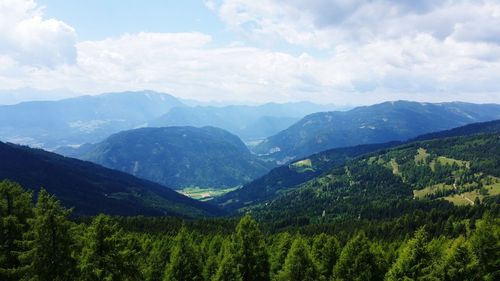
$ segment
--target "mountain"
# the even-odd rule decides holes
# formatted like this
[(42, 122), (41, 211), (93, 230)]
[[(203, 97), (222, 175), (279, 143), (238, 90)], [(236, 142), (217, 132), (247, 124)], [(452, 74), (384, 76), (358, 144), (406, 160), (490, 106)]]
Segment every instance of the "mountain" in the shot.
[[(395, 147), (404, 144), (401, 142), (387, 142), (389, 143), (361, 145), (351, 147), (331, 149), (301, 159), (287, 165), (280, 166), (273, 169), (267, 174), (245, 185), (241, 188), (226, 194), (220, 197), (216, 197), (212, 202), (221, 206), (228, 210), (233, 211), (240, 209), (244, 207), (259, 204), (274, 199), (282, 193), (328, 172), (335, 167), (344, 164), (348, 161), (365, 154)], [(452, 129), (419, 136), (407, 142), (421, 141), (442, 138), (483, 134), (500, 133), (500, 120), (486, 122), (475, 123)]]
[(99, 213), (104, 213), (112, 215), (149, 215), (153, 216), (166, 215), (189, 217), (221, 215), (222, 211), (217, 208), (184, 196), (164, 186), (146, 180), (140, 179), (125, 173), (102, 167), (92, 163), (65, 157), (38, 149), (0, 142), (0, 180), (7, 179), (18, 182), (26, 188), (37, 190), (43, 187), (50, 193), (55, 195), (68, 207), (75, 207), (74, 214), (79, 215), (95, 215)]
[(434, 208), (449, 209), (454, 205), (458, 206), (483, 204), (494, 206), (500, 199), (500, 134), (498, 133), (443, 138), (425, 141), (416, 141), (393, 148), (371, 153), (348, 161), (344, 164), (336, 166), (329, 172), (281, 193), (273, 199), (246, 207), (253, 213), (284, 225), (299, 218), (307, 218), (307, 220), (346, 220), (375, 219), (380, 220), (401, 217), (404, 224), (404, 215), (427, 211)]
[(0, 140), (52, 149), (67, 145), (79, 145), (84, 143), (100, 141), (112, 134), (123, 130), (136, 128), (145, 125), (148, 121), (156, 118), (167, 112), (170, 108), (184, 105), (171, 95), (148, 91), (141, 92), (130, 92), (112, 93), (95, 96), (84, 96), (56, 101), (43, 101), (25, 102), (18, 104), (0, 106)]
[(404, 101), (388, 102), (370, 106), (359, 107), (345, 112), (324, 112), (308, 115), (287, 129), (269, 138), (251, 149), (255, 152), (265, 155), (281, 164), (318, 152), (333, 148), (373, 143), (381, 143), (389, 141), (400, 141), (409, 139), (425, 133), (444, 130), (476, 122), (488, 121), (500, 118), (500, 105), (494, 104), (446, 103), (439, 103), (435, 104)]
[(321, 105), (305, 102), (299, 102), (297, 103), (286, 103), (282, 104), (270, 103), (257, 106), (252, 106), (236, 105), (219, 107), (213, 106), (205, 106), (183, 107), (174, 108), (159, 118), (148, 123), (148, 125), (154, 127), (177, 126), (193, 126), (198, 127), (209, 126), (218, 127), (227, 130), (245, 140), (252, 140), (265, 138), (287, 128), (305, 115), (315, 112), (336, 109), (337, 107), (330, 105)]
[(162, 128), (144, 128), (126, 131), (115, 134), (98, 144), (84, 146), (80, 150), (66, 151), (67, 155), (94, 162), (110, 168), (118, 170), (175, 188), (180, 188), (192, 186), (207, 187), (231, 187), (246, 183), (266, 173), (270, 168), (270, 164), (262, 161), (253, 155), (238, 137), (224, 130), (212, 127), (197, 128), (193, 127), (166, 127)]

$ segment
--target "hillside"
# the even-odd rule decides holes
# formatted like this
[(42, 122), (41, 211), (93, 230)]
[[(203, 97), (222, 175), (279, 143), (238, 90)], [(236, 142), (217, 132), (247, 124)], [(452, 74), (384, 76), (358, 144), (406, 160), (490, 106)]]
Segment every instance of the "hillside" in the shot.
[(261, 139), (275, 134), (287, 128), (299, 120), (306, 115), (316, 112), (335, 109), (337, 107), (325, 105), (320, 105), (304, 102), (299, 103), (286, 103), (282, 104), (270, 103), (254, 106), (238, 105), (224, 106), (220, 107), (212, 106), (176, 107), (160, 117), (148, 123), (149, 126), (155, 127), (178, 126), (191, 126), (198, 127), (211, 126), (221, 128), (239, 136), (242, 140), (250, 140)]
[(52, 149), (67, 145), (79, 145), (84, 143), (101, 141), (110, 135), (119, 131), (144, 126), (148, 121), (158, 117), (173, 107), (184, 106), (181, 102), (172, 96), (165, 94), (149, 91), (140, 92), (125, 92), (104, 94), (96, 96), (85, 96), (55, 101), (42, 101), (26, 102), (14, 105), (0, 106), (0, 140)]
[[(351, 147), (331, 149), (315, 154), (306, 157), (286, 165), (280, 166), (273, 169), (267, 174), (245, 185), (241, 188), (214, 199), (213, 202), (227, 209), (233, 211), (248, 205), (253, 205), (273, 199), (281, 193), (300, 184), (304, 183), (329, 171), (336, 166), (342, 165), (349, 160), (365, 154), (402, 145), (402, 142), (387, 142), (389, 143), (362, 145)], [(449, 130), (423, 135), (407, 142), (429, 140), (440, 138), (492, 133), (500, 133), (500, 120), (487, 122), (475, 123)]]
[(83, 147), (81, 155), (78, 150), (72, 152), (73, 156), (100, 164), (106, 167), (129, 173), (174, 188), (180, 188), (193, 186), (206, 187), (231, 187), (246, 183), (266, 173), (270, 168), (269, 164), (260, 160), (250, 153), (244, 144), (238, 137), (218, 128), (208, 127), (201, 128), (189, 127), (166, 127), (164, 128), (144, 128), (121, 132), (111, 136), (102, 142), (95, 145)]
[(329, 172), (283, 193), (274, 199), (252, 207), (252, 212), (280, 221), (303, 217), (314, 219), (324, 217), (329, 220), (344, 218), (354, 218), (377, 219), (399, 217), (416, 209), (425, 210), (434, 206), (494, 204), (499, 200), (500, 188), (500, 158), (498, 152), (500, 148), (500, 133), (494, 133), (414, 142), (386, 150), (369, 154), (349, 161), (344, 165), (336, 166)]
[(344, 112), (325, 112), (308, 115), (287, 129), (267, 139), (252, 149), (257, 153), (265, 155), (281, 164), (318, 152), (333, 148), (352, 146), (361, 144), (380, 143), (391, 141), (403, 141), (427, 133), (444, 130), (476, 122), (488, 121), (500, 118), (500, 105), (493, 104), (443, 103), (438, 104), (398, 101), (396, 102), (387, 102), (371, 106), (360, 107)]
[(188, 198), (164, 186), (134, 177), (125, 173), (108, 169), (92, 163), (64, 157), (56, 154), (37, 149), (0, 142), (0, 180), (7, 179), (18, 182), (28, 189), (37, 190), (43, 187), (50, 193), (55, 195), (68, 207), (74, 207), (75, 215), (95, 215), (101, 213), (116, 215), (149, 215), (153, 216), (166, 215), (181, 216), (188, 217), (221, 215), (221, 211), (214, 207)]

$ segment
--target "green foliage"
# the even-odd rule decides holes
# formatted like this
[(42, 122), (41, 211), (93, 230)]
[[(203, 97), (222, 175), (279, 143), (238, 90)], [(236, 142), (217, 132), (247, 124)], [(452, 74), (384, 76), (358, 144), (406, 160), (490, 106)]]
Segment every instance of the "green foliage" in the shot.
[(245, 215), (240, 221), (236, 228), (236, 232), (233, 237), (232, 246), (232, 251), (234, 251), (236, 261), (242, 276), (242, 281), (264, 281), (269, 280), (270, 269), (267, 250), (263, 235), (262, 234), (256, 221), (249, 215)]
[(20, 243), (23, 241), (23, 234), (29, 229), (28, 221), (33, 215), (31, 199), (32, 196), (30, 192), (26, 192), (19, 184), (8, 181), (2, 181), (0, 184), (0, 280), (18, 280), (21, 274), (20, 262), (17, 253), (22, 250)]
[(475, 254), (473, 253), (471, 248), (463, 236), (461, 236), (453, 241), (451, 247), (447, 251), (441, 270), (441, 275), (438, 270), (439, 279), (445, 281), (465, 281), (480, 280), (479, 269), (479, 262)]
[(175, 244), (172, 250), (170, 261), (166, 268), (164, 280), (167, 281), (176, 281), (193, 280), (191, 281), (203, 280), (202, 273), (202, 266), (198, 254), (193, 246), (189, 235), (185, 229), (182, 229), (177, 236), (175, 240)]
[(486, 214), (482, 220), (477, 221), (476, 225), (476, 229), (470, 240), (474, 252), (478, 258), (479, 262), (480, 272), (485, 276), (485, 280), (498, 280), (500, 277), (500, 220), (491, 216), (491, 214)]
[(374, 280), (383, 280), (382, 268), (380, 268), (380, 261), (377, 259), (378, 255), (374, 253), (371, 249), (370, 241), (367, 238), (364, 233), (360, 233), (350, 240), (343, 249), (333, 271), (333, 280), (342, 281), (351, 281)]
[(29, 274), (22, 279), (45, 281), (69, 280), (74, 277), (76, 270), (76, 261), (72, 255), (72, 248), (74, 244), (72, 234), (70, 231), (72, 225), (68, 220), (71, 210), (64, 209), (55, 197), (50, 195), (43, 189), (39, 192), (36, 205), (34, 209), (34, 217), (29, 220), (30, 228), (25, 234), (25, 241), (23, 243), (27, 249), (20, 255), (21, 260), (26, 267)]
[(318, 280), (319, 276), (318, 270), (316, 264), (315, 264), (303, 239), (299, 237), (294, 240), (286, 258), (285, 263), (283, 267), (279, 273), (276, 280), (281, 281), (314, 281)]
[(138, 250), (129, 240), (117, 224), (110, 217), (103, 215), (99, 215), (93, 219), (92, 223), (87, 230), (84, 237), (85, 241), (80, 260), (79, 266), (83, 280), (89, 281), (106, 280), (141, 280), (141, 276), (137, 266)]
[(386, 281), (409, 280), (435, 280), (432, 276), (433, 270), (433, 263), (434, 261), (430, 250), (428, 246), (428, 237), (425, 229), (421, 228), (415, 234), (414, 238), (408, 241), (403, 247), (397, 259), (388, 272), (386, 276)]
[(312, 251), (313, 257), (318, 266), (319, 272), (320, 274), (325, 280), (329, 280), (332, 274), (332, 271), (339, 257), (341, 249), (338, 240), (333, 236), (329, 236), (323, 233), (314, 238), (312, 247)]

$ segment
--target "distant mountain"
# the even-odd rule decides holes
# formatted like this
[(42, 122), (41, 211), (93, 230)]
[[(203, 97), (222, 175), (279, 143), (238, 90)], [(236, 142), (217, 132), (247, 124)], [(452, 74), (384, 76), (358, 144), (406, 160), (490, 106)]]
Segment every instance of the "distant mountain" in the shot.
[(119, 131), (144, 126), (148, 121), (158, 117), (167, 112), (173, 107), (184, 106), (181, 102), (172, 96), (165, 94), (149, 91), (131, 92), (112, 93), (95, 96), (85, 96), (55, 101), (44, 101), (24, 102), (19, 104), (0, 106), (0, 140), (52, 149), (66, 145), (79, 145), (84, 143), (101, 141), (108, 136)]
[[(245, 185), (241, 188), (226, 194), (220, 197), (216, 197), (212, 202), (221, 206), (228, 210), (234, 211), (241, 208), (258, 204), (274, 199), (282, 193), (328, 172), (335, 167), (344, 164), (350, 160), (365, 154), (398, 146), (403, 144), (403, 142), (396, 142), (362, 145), (350, 147), (332, 149), (311, 155), (287, 165), (280, 166), (273, 169), (267, 174)], [(475, 123), (449, 130), (432, 133), (419, 136), (407, 142), (408, 143), (449, 137), (466, 136), (481, 134), (487, 134), (500, 133), (500, 120), (486, 122)]]
[(256, 106), (235, 105), (222, 107), (208, 106), (183, 107), (170, 109), (170, 111), (157, 119), (149, 122), (149, 126), (157, 127), (174, 126), (193, 126), (197, 127), (210, 126), (218, 127), (227, 130), (245, 140), (252, 140), (265, 138), (287, 128), (305, 115), (315, 112), (337, 109), (340, 108), (330, 105), (321, 105), (305, 102), (289, 103), (280, 104), (272, 103)]
[(193, 127), (166, 127), (164, 128), (144, 128), (121, 132), (111, 136), (102, 142), (94, 145), (88, 145), (72, 151), (62, 151), (69, 155), (100, 164), (107, 167), (122, 171), (159, 183), (175, 188), (179, 188), (191, 186), (210, 187), (226, 187), (235, 186), (246, 183), (266, 173), (270, 168), (270, 164), (262, 161), (253, 155), (238, 137), (224, 130), (212, 127), (197, 128)]
[(99, 213), (104, 213), (114, 215), (168, 215), (189, 217), (221, 215), (222, 211), (215, 207), (188, 198), (164, 186), (145, 180), (137, 178), (125, 173), (105, 168), (95, 164), (61, 156), (56, 154), (37, 149), (0, 142), (0, 180), (7, 179), (18, 182), (26, 188), (34, 190), (44, 187), (48, 192), (56, 195), (66, 207), (75, 207), (75, 215), (95, 215)]
[(344, 112), (324, 112), (308, 115), (287, 129), (269, 138), (251, 149), (258, 154), (264, 154), (280, 163), (285, 163), (314, 153), (333, 148), (364, 144), (406, 140), (413, 137), (430, 132), (444, 130), (471, 123), (500, 119), (500, 105), (495, 104), (445, 103), (434, 104), (402, 101), (387, 102), (371, 106), (360, 107)]

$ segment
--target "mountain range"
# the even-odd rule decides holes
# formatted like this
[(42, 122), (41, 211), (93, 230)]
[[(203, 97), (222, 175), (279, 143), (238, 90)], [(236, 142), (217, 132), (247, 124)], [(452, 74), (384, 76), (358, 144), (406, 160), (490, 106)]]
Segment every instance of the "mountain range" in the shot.
[(140, 179), (128, 174), (102, 167), (92, 163), (64, 157), (57, 154), (14, 144), (0, 143), (0, 179), (6, 179), (20, 183), (26, 188), (36, 191), (43, 187), (50, 193), (56, 195), (66, 207), (74, 207), (74, 214), (78, 216), (85, 215), (95, 215), (101, 213), (116, 215), (149, 215), (154, 216), (165, 215), (187, 217), (197, 217), (221, 215), (222, 211), (216, 207), (186, 197), (166, 187), (146, 180)]
[(271, 168), (272, 164), (262, 161), (252, 154), (241, 140), (237, 136), (219, 128), (209, 127), (198, 128), (192, 127), (165, 127), (163, 128), (144, 128), (120, 132), (95, 145), (87, 145), (77, 149), (67, 149), (58, 152), (81, 159), (91, 161), (109, 168), (118, 170), (174, 188), (195, 187), (231, 187), (243, 184), (263, 175)]
[(392, 141), (403, 141), (427, 133), (444, 130), (465, 125), (470, 123), (494, 120), (500, 118), (500, 104), (474, 104), (457, 102), (432, 104), (404, 101), (396, 101), (367, 106), (359, 107), (343, 112), (325, 112), (315, 113), (307, 116), (288, 128), (268, 138), (252, 148), (254, 152), (265, 156), (282, 164), (322, 151), (333, 148)]
[(229, 211), (235, 211), (251, 206), (262, 204), (268, 202), (289, 191), (309, 181), (326, 174), (335, 167), (344, 165), (347, 162), (360, 156), (378, 151), (382, 153), (388, 149), (403, 145), (406, 143), (412, 143), (437, 139), (485, 134), (500, 134), (500, 120), (472, 124), (443, 131), (425, 134), (404, 142), (396, 141), (378, 144), (359, 145), (351, 147), (331, 149), (311, 155), (291, 163), (287, 165), (283, 165), (275, 168), (265, 175), (245, 185), (241, 188), (214, 199), (212, 203), (217, 204)]

